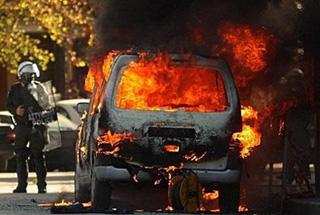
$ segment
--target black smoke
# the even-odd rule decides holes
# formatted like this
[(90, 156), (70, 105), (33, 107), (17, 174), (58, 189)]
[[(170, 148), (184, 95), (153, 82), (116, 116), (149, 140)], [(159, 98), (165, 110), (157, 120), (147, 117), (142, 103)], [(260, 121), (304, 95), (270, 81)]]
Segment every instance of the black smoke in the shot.
[[(299, 46), (313, 48), (319, 47), (320, 41), (319, 26), (319, 0), (301, 0), (302, 10), (297, 9), (297, 1), (289, 0), (178, 0), (95, 0), (96, 10), (96, 44), (89, 56), (91, 58), (102, 57), (111, 50), (156, 51), (181, 52), (189, 52), (202, 55), (214, 55), (215, 46), (221, 45), (221, 39), (217, 35), (217, 31), (221, 25), (227, 22), (248, 25), (255, 27), (265, 26), (278, 40), (278, 44), (274, 58), (269, 60), (272, 64), (267, 71), (269, 82), (277, 81), (290, 67), (297, 63), (292, 61), (297, 57), (296, 48)], [(261, 83), (265, 82), (265, 77), (261, 77)]]
[(200, 54), (211, 54), (212, 44), (217, 43), (216, 30), (221, 23), (228, 21), (232, 22), (257, 25), (259, 21), (258, 17), (266, 7), (269, 1), (265, 0), (227, 0), (223, 1), (211, 0), (101, 0), (96, 2), (98, 9), (96, 23), (97, 43), (94, 49), (97, 54), (104, 54), (111, 50), (125, 50), (129, 49), (140, 50), (190, 51)]

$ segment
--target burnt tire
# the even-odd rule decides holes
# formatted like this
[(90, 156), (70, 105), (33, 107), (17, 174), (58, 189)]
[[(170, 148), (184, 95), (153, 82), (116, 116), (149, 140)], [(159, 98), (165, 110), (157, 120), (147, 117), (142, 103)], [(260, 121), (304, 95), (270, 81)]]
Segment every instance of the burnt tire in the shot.
[(91, 187), (87, 185), (81, 180), (84, 179), (80, 177), (81, 169), (79, 166), (80, 165), (77, 165), (75, 173), (74, 183), (75, 185), (75, 201), (82, 202), (80, 203), (89, 202), (91, 199), (91, 190), (88, 188)]
[(180, 195), (181, 182), (182, 184), (181, 180), (180, 182), (177, 182), (173, 188), (172, 193), (173, 197), (172, 195), (172, 207), (175, 209), (173, 210), (183, 211), (184, 209), (184, 208), (181, 202)]
[(109, 208), (111, 200), (111, 186), (109, 182), (107, 181), (98, 180), (95, 175), (95, 173), (94, 172), (92, 179), (91, 194), (91, 198), (92, 206), (95, 210), (100, 211), (106, 210)]
[(238, 183), (236, 184), (226, 184), (220, 185), (219, 190), (219, 207), (221, 212), (224, 213), (237, 213), (238, 211), (240, 200), (240, 184)]

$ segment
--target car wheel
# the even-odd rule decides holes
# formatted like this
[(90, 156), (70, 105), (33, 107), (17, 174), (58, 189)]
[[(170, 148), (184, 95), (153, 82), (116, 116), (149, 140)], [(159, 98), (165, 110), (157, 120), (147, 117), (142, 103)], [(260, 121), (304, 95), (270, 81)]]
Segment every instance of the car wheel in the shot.
[(99, 211), (108, 209), (110, 205), (111, 197), (111, 186), (109, 182), (107, 181), (98, 180), (95, 175), (95, 173), (93, 173), (91, 191), (91, 196), (92, 206), (94, 209)]
[(175, 210), (182, 211), (184, 210), (184, 208), (181, 202), (180, 196), (181, 182), (180, 180), (173, 188), (172, 192), (173, 196), (172, 201), (172, 206)]
[(91, 197), (91, 191), (88, 187), (90, 186), (86, 186), (86, 184), (82, 182), (83, 177), (81, 177), (81, 171), (82, 171), (80, 166), (78, 165), (77, 165), (75, 173), (75, 180), (74, 178), (75, 184), (75, 200), (82, 203), (85, 202), (89, 202)]
[(238, 211), (239, 204), (240, 200), (240, 184), (238, 183), (236, 184), (224, 184), (220, 185), (219, 190), (219, 204), (220, 212), (225, 213), (237, 213)]
[(170, 205), (176, 210), (185, 212), (192, 213), (196, 212), (200, 205), (201, 193), (201, 187), (195, 174), (190, 172), (190, 173), (185, 174), (182, 176), (177, 176), (172, 179), (169, 185), (168, 196)]
[(8, 164), (8, 160), (6, 159), (0, 158), (0, 172), (4, 172), (7, 171)]

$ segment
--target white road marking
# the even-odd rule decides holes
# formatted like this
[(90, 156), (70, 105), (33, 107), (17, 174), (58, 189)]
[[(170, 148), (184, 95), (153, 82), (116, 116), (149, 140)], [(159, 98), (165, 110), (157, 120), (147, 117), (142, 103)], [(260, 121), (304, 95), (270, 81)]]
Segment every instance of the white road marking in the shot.
[[(50, 193), (61, 193), (63, 192), (70, 193), (74, 192), (74, 172), (48, 172), (47, 177), (47, 192)], [(13, 189), (17, 186), (17, 178), (16, 173), (1, 173), (0, 176), (0, 193), (12, 193)], [(31, 172), (30, 174), (29, 172), (28, 183), (27, 192), (30, 193), (37, 193), (38, 191), (36, 183), (37, 183), (36, 176), (35, 172)]]

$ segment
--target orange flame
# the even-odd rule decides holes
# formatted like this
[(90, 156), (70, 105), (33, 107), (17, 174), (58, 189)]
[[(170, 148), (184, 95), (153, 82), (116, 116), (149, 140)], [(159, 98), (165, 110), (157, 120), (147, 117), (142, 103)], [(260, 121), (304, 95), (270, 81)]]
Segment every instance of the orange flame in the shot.
[(137, 62), (132, 62), (126, 69), (121, 80), (116, 98), (116, 105), (121, 108), (127, 109), (146, 110), (157, 110), (174, 111), (181, 109), (186, 111), (209, 112), (226, 110), (226, 99), (222, 80), (217, 72), (211, 69), (203, 68), (199, 68), (183, 65), (178, 65), (173, 63), (168, 55), (164, 54), (159, 54), (153, 58), (149, 58), (144, 54), (140, 54), (141, 59)]
[(45, 203), (38, 204), (39, 207), (45, 208), (54, 207), (52, 206), (59, 207), (64, 207), (71, 206), (73, 203), (69, 201), (67, 201), (63, 199), (59, 202), (55, 202)]
[[(234, 133), (232, 136), (233, 139), (236, 140), (240, 141), (242, 148), (240, 155), (243, 158), (249, 156), (252, 149), (257, 146), (260, 145), (261, 141), (261, 134), (259, 131), (260, 124), (258, 120), (258, 113), (250, 106), (247, 107), (243, 106), (241, 112), (241, 114), (243, 118), (243, 127), (241, 132)], [(247, 124), (248, 120), (254, 120), (253, 126), (251, 126)]]
[[(202, 191), (202, 197), (201, 202), (202, 200), (201, 210), (204, 211), (210, 210), (212, 212), (219, 213), (220, 211), (219, 207), (218, 206), (219, 191), (214, 190), (210, 192), (205, 192), (204, 188)], [(238, 212), (243, 212), (248, 211), (248, 209), (243, 202), (238, 208)]]
[(239, 26), (228, 23), (221, 28), (219, 33), (222, 34), (223, 39), (226, 43), (232, 47), (232, 51), (234, 58), (238, 64), (249, 70), (253, 72), (257, 72), (265, 68), (267, 64), (265, 60), (267, 49), (268, 35), (266, 33), (265, 29), (262, 29), (255, 31), (248, 26)]
[[(56, 207), (68, 207), (73, 205), (74, 203), (71, 202), (63, 199), (59, 202), (45, 203), (38, 204), (38, 206), (43, 208)], [(92, 206), (92, 204), (90, 200), (89, 202), (79, 203), (80, 204), (85, 208), (88, 208)]]
[(255, 147), (259, 145), (260, 145), (261, 134), (254, 128), (251, 127), (247, 125), (244, 125), (242, 131), (243, 132), (238, 132), (233, 134), (232, 138), (240, 141), (243, 148), (242, 147), (241, 153), (241, 157), (244, 158), (250, 155), (250, 151)]
[(219, 192), (217, 191), (213, 191), (211, 192), (203, 193), (202, 197), (203, 201), (212, 201), (218, 199), (219, 196)]
[(250, 119), (254, 120), (257, 120), (258, 118), (258, 112), (253, 109), (253, 107), (249, 106), (242, 106), (241, 113), (241, 114), (243, 121), (252, 120)]
[[(99, 59), (91, 63), (85, 82), (85, 90), (92, 93), (94, 89), (99, 90), (101, 90), (103, 86), (103, 82), (104, 80), (108, 81), (111, 71), (112, 64), (114, 60), (114, 58), (121, 52), (117, 51), (111, 51), (103, 60)], [(100, 96), (104, 94), (102, 94), (96, 93), (93, 99), (92, 106), (91, 110), (93, 111), (101, 104), (103, 96)]]
[(108, 80), (110, 75), (112, 64), (114, 60), (114, 58), (121, 52), (119, 51), (111, 51), (111, 52), (107, 54), (105, 58), (103, 60), (99, 59), (91, 63), (85, 82), (85, 90), (86, 90), (92, 93), (95, 86), (97, 87), (102, 85), (103, 80), (109, 81)]
[(205, 152), (200, 155), (198, 155), (198, 154), (194, 152), (190, 152), (190, 153), (184, 155), (185, 162), (186, 161), (193, 161), (197, 162), (201, 160), (203, 158), (204, 158), (207, 153), (208, 152)]
[(250, 210), (244, 205), (240, 205), (238, 209), (239, 212), (245, 212)]
[[(98, 153), (104, 153), (108, 155), (117, 155), (117, 154), (120, 150), (119, 143), (123, 141), (134, 142), (137, 138), (132, 134), (127, 132), (119, 133), (114, 133), (112, 134), (110, 130), (108, 130), (102, 135), (98, 136), (97, 141), (98, 143)], [(103, 146), (103, 144), (107, 146), (111, 146), (109, 148), (99, 147), (99, 146)]]
[(242, 26), (229, 23), (225, 23), (218, 31), (218, 33), (222, 39), (226, 46), (222, 48), (219, 52), (225, 53), (233, 59), (230, 61), (232, 68), (235, 73), (235, 78), (239, 87), (244, 87), (248, 81), (252, 79), (254, 73), (262, 72), (267, 66), (267, 58), (273, 54), (273, 50), (275, 46), (275, 40), (274, 36), (263, 27), (261, 28), (253, 28), (249, 26)]

